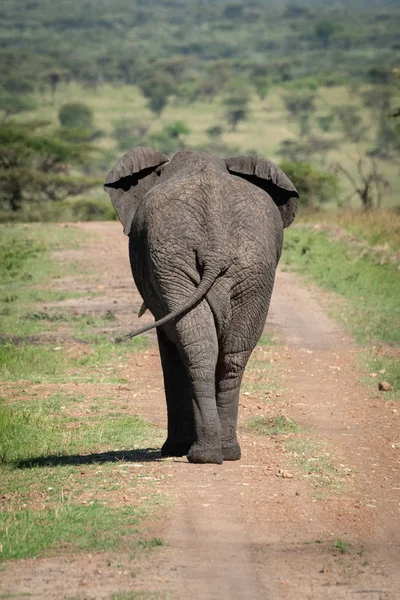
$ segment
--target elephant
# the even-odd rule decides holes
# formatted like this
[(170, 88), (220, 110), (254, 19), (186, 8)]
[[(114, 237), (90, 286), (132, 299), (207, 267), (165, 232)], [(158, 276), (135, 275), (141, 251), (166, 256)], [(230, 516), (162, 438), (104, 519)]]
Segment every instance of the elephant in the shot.
[(282, 170), (272, 162), (256, 155), (236, 156), (224, 160), (212, 154), (189, 149), (178, 151), (171, 159), (150, 147), (134, 147), (122, 157), (107, 176), (105, 186), (129, 241), (129, 257), (134, 280), (146, 306), (156, 319), (155, 323), (134, 332), (131, 337), (156, 327), (167, 403), (167, 438), (161, 449), (162, 457), (187, 456), (189, 463), (219, 463), (241, 459), (241, 450), (236, 436), (240, 387), (247, 362), (262, 333), (266, 320), (278, 262), (282, 251), (283, 231), (293, 221), (299, 198), (297, 190)]

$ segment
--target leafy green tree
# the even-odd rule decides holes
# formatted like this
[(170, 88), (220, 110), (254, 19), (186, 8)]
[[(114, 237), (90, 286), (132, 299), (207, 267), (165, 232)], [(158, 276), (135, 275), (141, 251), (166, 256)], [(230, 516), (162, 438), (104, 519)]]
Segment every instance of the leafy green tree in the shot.
[(122, 151), (127, 151), (128, 149), (137, 145), (146, 145), (146, 137), (150, 129), (150, 124), (143, 121), (140, 122), (134, 119), (121, 118), (114, 123), (113, 136), (116, 139), (118, 148)]
[(337, 200), (339, 192), (339, 181), (337, 176), (333, 173), (320, 170), (310, 163), (304, 162), (289, 162), (287, 161), (279, 165), (296, 187), (301, 198), (301, 206), (314, 206), (320, 203), (332, 202)]
[(328, 132), (332, 130), (334, 123), (334, 117), (332, 114), (322, 115), (316, 119), (320, 129), (325, 132)]
[(210, 138), (215, 140), (220, 138), (224, 131), (223, 127), (219, 125), (214, 125), (207, 129), (206, 132), (210, 137)]
[(310, 127), (310, 118), (315, 109), (315, 104), (316, 94), (314, 91), (307, 89), (302, 89), (298, 90), (294, 90), (289, 93), (284, 95), (283, 98), (286, 110), (298, 121), (301, 135), (308, 135)]
[(19, 211), (23, 202), (41, 199), (55, 200), (78, 194), (98, 183), (98, 181), (70, 175), (71, 164), (84, 164), (89, 148), (84, 145), (74, 145), (46, 136), (36, 135), (29, 126), (12, 123), (0, 124), (0, 203), (14, 211)]
[(49, 73), (47, 78), (50, 86), (52, 97), (54, 99), (57, 87), (59, 84), (62, 78), (61, 73), (57, 71), (54, 70)]
[(338, 24), (330, 20), (322, 20), (317, 23), (314, 30), (314, 34), (324, 48), (328, 48), (331, 42), (334, 35), (338, 30), (339, 28)]
[(317, 162), (320, 164), (326, 163), (326, 153), (338, 145), (338, 141), (316, 136), (310, 136), (300, 139), (288, 139), (281, 142), (277, 153), (284, 159), (295, 163), (310, 162)]
[(231, 131), (236, 131), (239, 122), (243, 121), (247, 118), (249, 110), (248, 106), (251, 96), (250, 90), (246, 82), (241, 79), (232, 79), (227, 86), (227, 94), (223, 100), (223, 104), (225, 108), (225, 118), (231, 126)]
[(82, 103), (68, 103), (61, 108), (58, 115), (61, 125), (66, 128), (80, 129), (78, 128), (87, 129), (92, 128), (93, 122), (93, 112), (90, 107)]
[(386, 65), (380, 65), (372, 67), (368, 70), (367, 77), (370, 83), (374, 85), (388, 85), (393, 83), (395, 78), (393, 70)]
[(226, 120), (231, 126), (231, 131), (236, 131), (238, 126), (239, 122), (243, 121), (247, 118), (248, 112), (248, 100), (242, 98), (234, 97), (230, 97), (225, 99), (224, 104), (226, 108), (225, 115)]
[(174, 81), (170, 74), (162, 71), (154, 70), (155, 71), (150, 71), (140, 79), (138, 83), (139, 87), (143, 94), (148, 100), (148, 106), (153, 113), (158, 117), (159, 117), (167, 105), (170, 97), (174, 93), (175, 85)]
[(364, 106), (371, 110), (374, 120), (379, 120), (382, 114), (389, 114), (392, 103), (394, 92), (394, 88), (390, 86), (376, 85), (362, 92), (361, 97)]
[(271, 86), (271, 81), (268, 66), (264, 65), (256, 65), (251, 71), (249, 75), (249, 80), (255, 89), (258, 96), (260, 100), (264, 100)]
[(333, 116), (336, 117), (340, 124), (345, 137), (356, 143), (362, 139), (366, 132), (367, 128), (363, 126), (362, 118), (359, 113), (358, 107), (350, 104), (345, 104), (334, 107), (332, 111)]
[(18, 77), (11, 75), (5, 79), (2, 83), (4, 89), (11, 94), (31, 94), (34, 90), (34, 86), (32, 82), (28, 79), (23, 79), (25, 78)]
[(242, 3), (236, 3), (234, 4), (229, 4), (224, 7), (223, 14), (223, 18), (230, 20), (237, 20), (242, 19), (243, 15), (243, 7)]
[(179, 140), (180, 143), (184, 143), (183, 142), (182, 136), (188, 135), (192, 132), (183, 121), (175, 121), (177, 122), (168, 123), (164, 125), (164, 132), (172, 139)]
[(164, 124), (163, 130), (160, 132), (155, 132), (148, 137), (148, 142), (147, 144), (156, 148), (160, 151), (168, 155), (174, 154), (185, 146), (185, 136), (190, 134), (190, 130), (183, 121), (178, 121), (176, 122)]
[(4, 88), (2, 90), (0, 87), (0, 110), (3, 114), (2, 120), (5, 121), (10, 117), (17, 114), (35, 109), (36, 105), (35, 101), (28, 95), (17, 94), (11, 93)]
[(400, 153), (400, 127), (392, 117), (397, 115), (395, 111), (391, 116), (384, 113), (381, 113), (376, 134), (376, 147), (373, 153), (384, 158), (390, 157), (392, 154), (399, 155)]

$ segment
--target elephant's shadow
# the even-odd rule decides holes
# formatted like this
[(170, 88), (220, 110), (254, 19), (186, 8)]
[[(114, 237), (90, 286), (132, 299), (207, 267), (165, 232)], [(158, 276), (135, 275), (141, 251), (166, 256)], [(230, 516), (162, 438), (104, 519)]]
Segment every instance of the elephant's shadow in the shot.
[(15, 468), (20, 469), (26, 469), (38, 467), (53, 467), (69, 465), (87, 465), (97, 463), (124, 462), (156, 462), (162, 459), (160, 449), (152, 448), (140, 448), (142, 449), (113, 451), (83, 455), (76, 454), (72, 455), (51, 455), (31, 458), (19, 461), (15, 463)]

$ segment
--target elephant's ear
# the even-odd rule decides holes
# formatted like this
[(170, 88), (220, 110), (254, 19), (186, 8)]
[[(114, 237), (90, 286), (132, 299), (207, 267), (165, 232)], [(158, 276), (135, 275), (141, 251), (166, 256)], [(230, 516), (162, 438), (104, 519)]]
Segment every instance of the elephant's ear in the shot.
[(294, 218), (298, 203), (299, 195), (294, 185), (281, 169), (271, 161), (255, 155), (243, 155), (233, 157), (225, 160), (226, 167), (230, 173), (242, 177), (263, 190), (269, 194), (279, 209), (282, 219), (284, 227), (288, 227), (292, 222)]
[(135, 147), (128, 151), (117, 163), (108, 175), (104, 186), (123, 226), (125, 235), (129, 235), (134, 215), (141, 200), (148, 191), (157, 183), (158, 177), (156, 170), (159, 166), (169, 161), (167, 156), (149, 147)]

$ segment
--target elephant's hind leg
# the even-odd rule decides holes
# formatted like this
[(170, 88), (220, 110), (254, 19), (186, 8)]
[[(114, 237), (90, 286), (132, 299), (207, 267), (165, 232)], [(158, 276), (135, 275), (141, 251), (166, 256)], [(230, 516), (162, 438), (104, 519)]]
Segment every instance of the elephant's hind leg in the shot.
[(169, 341), (162, 329), (158, 329), (157, 334), (163, 372), (167, 407), (168, 437), (161, 450), (162, 457), (175, 456), (185, 456), (189, 451), (195, 439), (194, 420), (192, 401), (193, 392), (184, 364), (177, 348), (175, 344)]
[[(216, 373), (217, 405), (221, 424), (222, 448), (224, 460), (238, 460), (240, 456), (240, 449), (236, 435), (240, 387), (246, 366), (252, 352), (263, 330), (268, 310), (273, 280), (268, 276), (262, 290), (258, 281), (252, 284), (250, 278), (246, 281), (246, 285), (241, 288), (232, 309), (232, 318), (220, 342), (220, 353)], [(243, 298), (247, 299), (245, 304)]]
[(195, 426), (195, 440), (188, 453), (188, 462), (199, 463), (212, 463), (221, 464), (223, 460), (221, 448), (221, 429), (216, 404), (215, 373), (218, 356), (218, 343), (213, 314), (207, 303), (203, 301), (188, 314), (179, 319), (174, 327), (180, 353), (188, 374), (193, 394), (193, 407)]
[(222, 353), (219, 359), (216, 374), (217, 400), (217, 405), (221, 426), (221, 444), (224, 460), (239, 460), (241, 456), (241, 452), (237, 437), (237, 425), (239, 398), (240, 388), (243, 374), (252, 350), (239, 350), (235, 352)]

